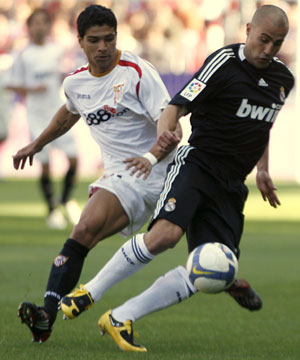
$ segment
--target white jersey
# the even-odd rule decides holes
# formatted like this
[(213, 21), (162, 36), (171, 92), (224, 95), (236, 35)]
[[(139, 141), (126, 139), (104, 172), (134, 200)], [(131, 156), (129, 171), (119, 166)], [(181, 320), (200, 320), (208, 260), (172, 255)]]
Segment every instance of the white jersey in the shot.
[[(16, 55), (13, 65), (9, 72), (6, 85), (15, 87), (36, 88), (43, 85), (47, 90), (38, 93), (34, 92), (28, 92), (25, 96), (27, 117), (31, 138), (34, 139), (38, 137), (43, 130), (47, 127), (54, 115), (64, 102), (61, 92), (62, 87), (61, 80), (61, 61), (63, 54), (63, 49), (57, 45), (50, 42), (40, 46), (30, 42), (20, 53)], [(55, 140), (45, 147), (35, 157), (45, 164), (49, 162), (49, 152), (51, 147), (57, 148), (64, 152), (68, 158), (73, 158), (77, 157), (77, 150), (75, 141), (70, 131)]]
[(60, 94), (61, 84), (61, 59), (63, 54), (62, 47), (50, 42), (40, 46), (30, 42), (16, 57), (9, 75), (8, 85), (15, 86), (19, 86), (29, 88), (35, 88), (39, 86), (45, 86), (47, 90), (39, 93), (28, 93), (26, 96), (26, 106), (28, 122), (30, 127), (37, 125), (42, 129), (46, 127), (57, 110), (63, 103), (63, 99)]
[[(92, 135), (100, 147), (105, 169), (114, 172), (126, 168), (123, 160), (129, 157), (141, 156), (150, 150), (156, 139), (156, 124), (161, 112), (169, 102), (169, 94), (158, 73), (153, 66), (141, 58), (126, 51), (118, 52), (118, 60), (115, 67), (111, 71), (100, 76), (95, 76), (90, 73), (88, 65), (84, 66), (68, 76), (64, 81), (64, 88), (67, 100), (67, 109), (73, 113), (80, 114), (90, 129)], [(149, 178), (156, 179), (161, 183), (166, 173), (166, 164), (170, 162), (174, 155), (174, 151), (152, 168)]]

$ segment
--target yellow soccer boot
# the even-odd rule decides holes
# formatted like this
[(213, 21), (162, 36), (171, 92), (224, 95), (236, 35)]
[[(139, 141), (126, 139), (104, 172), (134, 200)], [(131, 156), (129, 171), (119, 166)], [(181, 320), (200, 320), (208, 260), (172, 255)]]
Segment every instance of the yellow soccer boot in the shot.
[(64, 318), (71, 319), (73, 319), (77, 317), (84, 311), (90, 308), (94, 303), (90, 293), (85, 289), (83, 285), (80, 285), (80, 288), (75, 290), (71, 293), (63, 297), (60, 304), (61, 306), (61, 310), (62, 310), (64, 314)]
[(102, 336), (106, 333), (111, 337), (121, 350), (129, 352), (145, 352), (148, 350), (144, 347), (134, 343), (133, 334), (133, 330), (132, 321), (128, 320), (123, 323), (118, 321), (113, 318), (112, 313), (112, 309), (103, 314), (100, 318), (98, 322)]

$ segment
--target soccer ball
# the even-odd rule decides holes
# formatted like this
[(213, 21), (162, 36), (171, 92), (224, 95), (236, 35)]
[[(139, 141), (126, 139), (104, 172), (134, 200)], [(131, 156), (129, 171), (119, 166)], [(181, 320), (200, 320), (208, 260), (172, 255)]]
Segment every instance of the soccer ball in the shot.
[(209, 293), (217, 293), (222, 291), (229, 287), (233, 282), (238, 270), (238, 262), (234, 253), (225, 245), (220, 243), (215, 242), (213, 243), (206, 243), (195, 248), (189, 255), (187, 263), (187, 270), (192, 283), (198, 291)]

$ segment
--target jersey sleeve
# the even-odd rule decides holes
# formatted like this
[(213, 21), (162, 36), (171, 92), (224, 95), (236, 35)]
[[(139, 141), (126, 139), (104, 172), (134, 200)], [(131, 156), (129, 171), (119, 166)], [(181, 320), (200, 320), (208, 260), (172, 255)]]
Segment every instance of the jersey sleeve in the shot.
[(159, 118), (162, 111), (168, 104), (170, 100), (170, 97), (168, 91), (156, 69), (148, 62), (144, 61), (142, 68), (142, 76), (141, 74), (139, 93), (138, 95), (139, 99), (149, 114), (152, 119), (156, 122)]
[(222, 51), (218, 51), (209, 56), (205, 61), (203, 65), (184, 86), (172, 99), (170, 104), (177, 105), (184, 105), (191, 112), (197, 105), (214, 98), (218, 92), (222, 90), (227, 79), (226, 74), (227, 74), (226, 69), (228, 63), (229, 65), (230, 58), (235, 57), (234, 52), (230, 49), (223, 49)]
[(70, 88), (70, 80), (68, 77), (64, 79), (63, 83), (63, 87), (66, 100), (66, 107), (68, 111), (74, 114), (79, 114), (79, 113), (74, 104), (72, 101), (72, 98)]

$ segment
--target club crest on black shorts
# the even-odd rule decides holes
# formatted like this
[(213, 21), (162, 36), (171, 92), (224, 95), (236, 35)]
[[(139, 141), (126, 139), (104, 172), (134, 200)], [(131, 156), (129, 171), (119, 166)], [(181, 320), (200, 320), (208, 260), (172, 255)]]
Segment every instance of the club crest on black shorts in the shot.
[(176, 199), (174, 198), (170, 198), (166, 204), (164, 208), (166, 210), (164, 211), (170, 212), (174, 211), (176, 207)]

